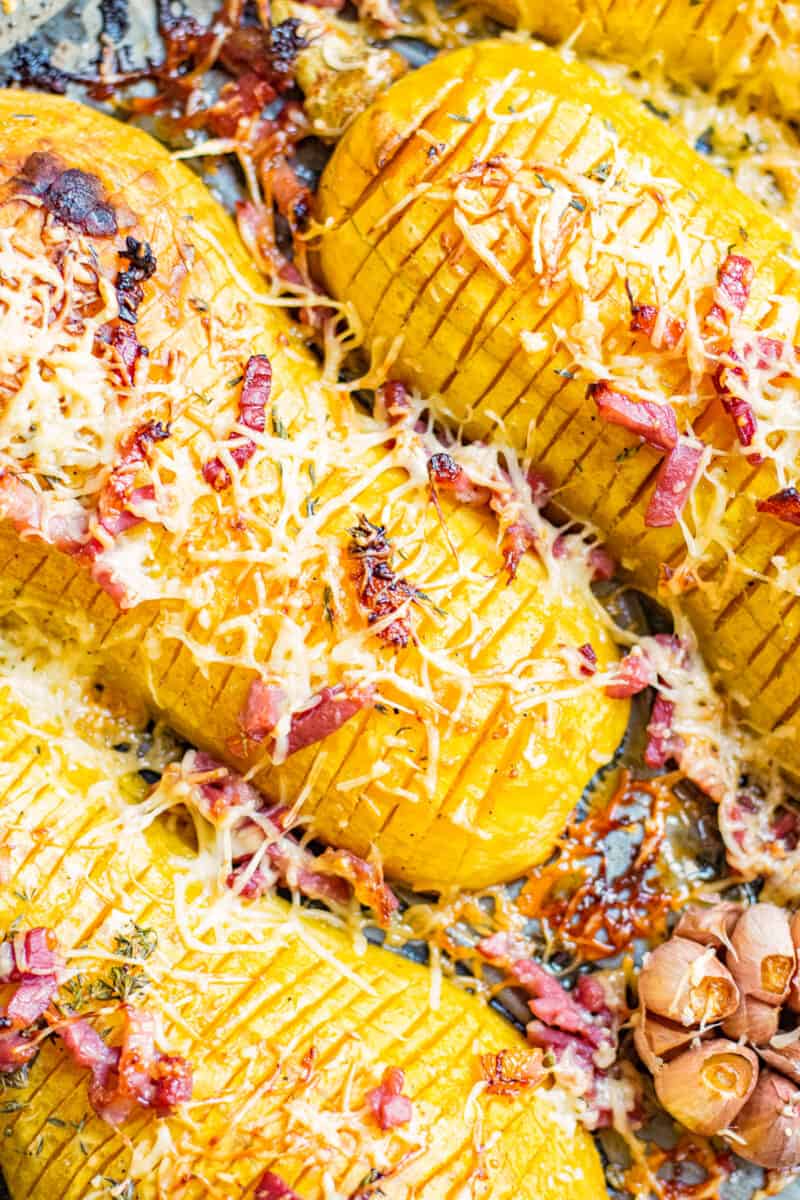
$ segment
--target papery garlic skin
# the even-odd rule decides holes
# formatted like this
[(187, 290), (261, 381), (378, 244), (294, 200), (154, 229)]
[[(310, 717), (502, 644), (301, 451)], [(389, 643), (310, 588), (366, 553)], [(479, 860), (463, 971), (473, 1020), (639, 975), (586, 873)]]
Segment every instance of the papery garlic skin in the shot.
[[(758, 1052), (763, 1062), (776, 1071), (785, 1076), (800, 1087), (800, 1040), (779, 1048), (773, 1045), (760, 1047)], [(776, 1040), (780, 1041), (780, 1034)]]
[(800, 1166), (800, 1091), (795, 1083), (771, 1070), (762, 1070), (753, 1093), (739, 1115), (733, 1128), (736, 1151), (749, 1161), (767, 1169), (782, 1170)]
[(796, 962), (796, 968), (790, 986), (787, 1002), (788, 1007), (795, 1013), (800, 1013), (800, 910), (793, 914), (790, 923), (790, 931), (795, 952)]
[(727, 956), (727, 964), (741, 992), (764, 1003), (782, 1005), (787, 997), (796, 966), (796, 957), (790, 927), (789, 917), (785, 910), (771, 903), (756, 903), (744, 910), (731, 935), (731, 949)]
[(634, 1031), (634, 1044), (639, 1056), (650, 1071), (655, 1074), (665, 1059), (673, 1055), (679, 1050), (687, 1046), (696, 1036), (695, 1031), (673, 1023), (664, 1021), (642, 1009), (637, 1013), (637, 1021)]
[(652, 1013), (687, 1027), (707, 1026), (724, 1019), (736, 1011), (740, 1000), (739, 991), (730, 972), (718, 959), (713, 947), (704, 947), (686, 938), (675, 936), (651, 952), (647, 957), (639, 978), (639, 994), (642, 1005)]
[(720, 1133), (735, 1121), (755, 1089), (758, 1077), (758, 1060), (753, 1050), (725, 1039), (714, 1039), (682, 1053), (659, 1069), (655, 1076), (655, 1088), (659, 1100), (666, 1110), (692, 1132), (708, 1136)]

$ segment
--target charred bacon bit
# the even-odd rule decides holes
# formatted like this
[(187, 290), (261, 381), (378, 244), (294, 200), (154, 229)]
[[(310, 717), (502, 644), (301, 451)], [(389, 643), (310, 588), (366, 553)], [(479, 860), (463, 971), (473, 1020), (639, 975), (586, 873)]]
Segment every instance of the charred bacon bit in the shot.
[(659, 528), (668, 527), (674, 524), (681, 512), (693, 488), (703, 453), (701, 449), (685, 442), (680, 442), (669, 454), (660, 467), (656, 479), (656, 485), (645, 515), (645, 526)]
[(391, 563), (393, 551), (384, 527), (374, 524), (362, 513), (357, 525), (350, 529), (349, 554), (358, 562), (358, 570), (354, 576), (358, 586), (359, 601), (368, 614), (368, 623), (372, 625), (402, 610), (407, 610), (379, 631), (378, 636), (396, 648), (405, 648), (413, 635), (409, 607), (425, 599), (422, 593), (405, 579), (394, 572)]
[(231, 31), (226, 38), (220, 52), (220, 62), (236, 79), (253, 74), (268, 82), (273, 90), (273, 97), (292, 86), (297, 53), (306, 46), (306, 40), (300, 33), (301, 21), (296, 18), (290, 18), (271, 27), (268, 34), (263, 28), (253, 25), (242, 26)]
[(124, 370), (124, 384), (132, 385), (134, 381), (136, 365), (139, 359), (149, 354), (149, 350), (138, 339), (131, 325), (115, 322), (104, 325), (98, 333), (98, 342), (111, 346), (116, 352)]
[(757, 511), (771, 515), (782, 521), (794, 525), (800, 525), (800, 493), (794, 486), (790, 486), (765, 499), (758, 501), (756, 505)]
[(384, 1072), (381, 1082), (378, 1086), (367, 1093), (366, 1100), (381, 1129), (385, 1132), (411, 1122), (413, 1115), (412, 1101), (402, 1094), (405, 1078), (403, 1071), (396, 1067), (388, 1067)]
[(674, 412), (669, 405), (643, 400), (638, 401), (626, 394), (615, 390), (608, 381), (600, 381), (589, 386), (588, 393), (595, 402), (602, 418), (610, 423), (619, 425), (640, 436), (656, 450), (669, 451), (675, 447), (678, 439), (677, 423)]
[(158, 1057), (151, 1075), (154, 1090), (151, 1105), (158, 1117), (165, 1117), (171, 1114), (182, 1104), (191, 1100), (193, 1085), (192, 1069), (189, 1063), (180, 1056), (163, 1054)]
[(547, 1077), (547, 1071), (543, 1064), (543, 1056), (540, 1050), (508, 1049), (494, 1053), (482, 1055), (480, 1059), (481, 1070), (487, 1085), (487, 1093), (512, 1097), (526, 1090), (538, 1087)]
[(717, 284), (714, 294), (714, 301), (708, 315), (708, 321), (718, 327), (727, 328), (731, 315), (740, 316), (747, 304), (755, 272), (752, 262), (743, 255), (728, 254), (718, 272)]
[(254, 1193), (253, 1200), (301, 1200), (297, 1192), (286, 1184), (279, 1176), (268, 1170), (258, 1182)]
[(586, 676), (591, 676), (595, 674), (597, 670), (597, 655), (590, 643), (585, 643), (578, 648), (578, 652), (583, 660), (579, 668), (581, 673)]
[(68, 168), (54, 155), (43, 152), (35, 152), (26, 159), (16, 180), (17, 190), (36, 196), (45, 208), (58, 222), (87, 235), (101, 237), (113, 237), (118, 231), (116, 215), (112, 206), (106, 201), (101, 183), (97, 177), (75, 168)]
[[(170, 427), (157, 420), (151, 420), (137, 430), (123, 445), (118, 461), (99, 495), (97, 509), (99, 523), (112, 537), (139, 523), (143, 519), (130, 512), (128, 505), (132, 502), (153, 499), (154, 495), (151, 487), (134, 489), (133, 484), (140, 469), (148, 460), (151, 445), (170, 437)], [(100, 551), (99, 543), (90, 544), (85, 548), (90, 557)]]
[(157, 268), (157, 260), (148, 242), (141, 242), (131, 236), (126, 236), (126, 249), (120, 251), (120, 257), (128, 260), (129, 265), (118, 273), (115, 284), (120, 320), (132, 325), (136, 324), (138, 317), (138, 309), (144, 297), (142, 284), (153, 276)]
[[(244, 373), (239, 403), (238, 423), (255, 432), (263, 433), (266, 425), (266, 410), (270, 399), (272, 382), (272, 370), (270, 360), (264, 355), (254, 355), (248, 360)], [(218, 456), (204, 463), (202, 470), (205, 481), (215, 490), (220, 491), (230, 486), (231, 478), (227, 469)], [(229, 454), (240, 470), (256, 452), (257, 446), (251, 439), (242, 440), (241, 435), (232, 431), (227, 440), (238, 443), (230, 447)]]
[(644, 756), (645, 763), (652, 768), (663, 768), (671, 758), (679, 761), (685, 745), (681, 737), (673, 733), (672, 724), (675, 708), (674, 703), (666, 699), (660, 693), (656, 696), (647, 730), (647, 740)]
[(304, 710), (293, 714), (288, 739), (287, 756), (319, 741), (332, 734), (364, 708), (374, 703), (374, 688), (370, 685), (348, 690), (342, 684), (323, 688), (312, 698), (313, 704)]
[(464, 468), (447, 452), (437, 452), (430, 456), (427, 466), (428, 475), (432, 485), (438, 489), (452, 492), (461, 503), (483, 503), (488, 499), (489, 493), (487, 489), (473, 482)]
[(314, 861), (316, 870), (324, 874), (329, 872), (348, 883), (359, 903), (371, 909), (375, 914), (379, 925), (383, 928), (388, 928), (393, 914), (399, 909), (399, 900), (384, 881), (382, 869), (378, 864), (369, 862), (347, 850), (328, 848)]
[(615, 672), (614, 680), (606, 685), (604, 690), (608, 697), (621, 699), (631, 697), (654, 685), (656, 681), (656, 672), (649, 659), (638, 647), (634, 647), (617, 665)]

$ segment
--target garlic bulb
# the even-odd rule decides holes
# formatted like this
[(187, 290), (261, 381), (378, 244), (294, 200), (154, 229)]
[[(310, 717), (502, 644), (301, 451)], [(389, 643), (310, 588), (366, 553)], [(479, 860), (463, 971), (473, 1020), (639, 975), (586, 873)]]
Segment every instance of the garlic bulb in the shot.
[(682, 915), (674, 931), (676, 935), (687, 938), (702, 945), (718, 948), (730, 947), (730, 936), (743, 910), (742, 904), (727, 901), (723, 901), (710, 908), (691, 906)]
[(689, 1130), (706, 1136), (716, 1134), (729, 1127), (736, 1118), (753, 1092), (758, 1078), (758, 1059), (752, 1050), (725, 1039), (713, 1039), (683, 1053), (662, 1067), (655, 1076), (656, 1093), (663, 1106)]

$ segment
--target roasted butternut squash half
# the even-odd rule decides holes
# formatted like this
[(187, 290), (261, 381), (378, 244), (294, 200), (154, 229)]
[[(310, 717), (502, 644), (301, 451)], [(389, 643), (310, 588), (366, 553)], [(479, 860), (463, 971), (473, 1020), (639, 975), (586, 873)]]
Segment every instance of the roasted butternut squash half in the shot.
[(104, 670), (166, 717), (179, 732), (235, 766), (257, 771), (259, 783), (323, 837), (365, 856), (375, 846), (388, 873), (424, 887), (478, 886), (513, 877), (548, 853), (586, 783), (619, 744), (628, 709), (581, 672), (580, 646), (592, 645), (600, 680), (616, 651), (574, 564), (525, 553), (511, 580), (499, 548), (500, 532), (489, 507), (433, 494), (427, 445), (408, 423), (393, 426), (358, 410), (330, 372), (325, 376), (251, 264), (229, 220), (196, 177), (144, 135), (72, 102), (10, 91), (0, 96), (2, 187), (0, 210), (0, 470), (0, 590), (5, 603), (80, 635)]
[[(0, 1037), (2, 1131), (0, 1164), (13, 1200), (76, 1200), (134, 1194), (141, 1200), (236, 1200), (240, 1197), (323, 1199), (333, 1186), (344, 1197), (373, 1182), (395, 1200), (414, 1194), (444, 1200), (478, 1179), (490, 1200), (570, 1196), (590, 1200), (605, 1194), (601, 1165), (588, 1134), (571, 1122), (566, 1098), (543, 1082), (491, 1091), (481, 1057), (505, 1052), (508, 1069), (533, 1061), (522, 1037), (487, 1005), (444, 981), (439, 1006), (431, 1009), (428, 970), (380, 948), (356, 955), (350, 935), (268, 896), (252, 903), (234, 898), (179, 831), (158, 818), (144, 829), (143, 804), (131, 798), (128, 779), (137, 766), (135, 737), (82, 693), (79, 679), (4, 641), (0, 645), (0, 846), (6, 879), (0, 891), (0, 972), (6, 1014)], [(38, 1010), (32, 1029), (15, 1029)]]
[(734, 92), (750, 103), (766, 107), (792, 121), (800, 115), (800, 32), (792, 12), (776, 0), (721, 0), (685, 0), (648, 7), (635, 0), (615, 0), (610, 4), (597, 0), (576, 0), (551, 6), (540, 0), (489, 0), (482, 6), (499, 20), (556, 43), (575, 38), (571, 43), (580, 53), (606, 57), (645, 71), (651, 65), (662, 67), (668, 76), (679, 83), (696, 83), (719, 94)]
[(796, 584), (800, 562), (797, 434), (800, 394), (797, 318), (800, 280), (786, 231), (636, 103), (588, 69), (535, 45), (487, 42), (439, 58), (390, 89), (344, 135), (327, 167), (320, 193), (320, 267), (330, 293), (352, 305), (364, 328), (365, 345), (378, 356), (393, 345), (397, 377), (430, 393), (432, 408), (477, 439), (497, 434), (530, 457), (566, 510), (595, 524), (639, 585), (686, 609), (705, 655), (750, 724), (789, 768), (800, 770), (800, 612)]

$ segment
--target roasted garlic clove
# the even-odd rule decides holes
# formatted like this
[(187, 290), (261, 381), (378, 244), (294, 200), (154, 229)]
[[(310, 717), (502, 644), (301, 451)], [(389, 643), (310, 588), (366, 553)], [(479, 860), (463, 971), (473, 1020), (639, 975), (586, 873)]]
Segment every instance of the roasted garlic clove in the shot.
[(730, 947), (730, 936), (743, 910), (743, 904), (727, 901), (723, 901), (709, 908), (702, 908), (698, 906), (691, 906), (684, 912), (675, 928), (675, 934), (707, 946), (713, 946), (717, 948)]
[(791, 983), (786, 1003), (792, 1011), (800, 1013), (800, 909), (793, 914), (790, 923), (790, 930), (796, 958), (796, 968)]
[(678, 1050), (688, 1045), (697, 1035), (696, 1031), (671, 1022), (661, 1020), (640, 1008), (634, 1034), (634, 1044), (641, 1060), (652, 1073), (656, 1074), (663, 1064), (663, 1060), (669, 1058)]
[(780, 1016), (780, 1007), (743, 995), (738, 1009), (722, 1023), (723, 1032), (729, 1037), (735, 1040), (743, 1039), (759, 1046), (766, 1044), (778, 1032)]
[(749, 1161), (768, 1169), (785, 1169), (800, 1166), (800, 1093), (796, 1084), (789, 1079), (770, 1070), (762, 1070), (755, 1089), (735, 1122), (733, 1143), (737, 1152)]
[(639, 979), (639, 994), (642, 1005), (652, 1013), (685, 1026), (705, 1026), (723, 1020), (737, 1010), (740, 998), (738, 989), (730, 972), (717, 958), (713, 947), (704, 947), (686, 938), (675, 936), (652, 951), (647, 957)]
[(796, 959), (790, 928), (789, 916), (785, 910), (771, 903), (757, 903), (744, 910), (731, 936), (731, 948), (727, 956), (727, 964), (742, 993), (765, 1003), (779, 1005), (786, 999), (795, 969)]
[(780, 1033), (775, 1035), (769, 1044), (759, 1048), (759, 1055), (767, 1065), (800, 1085), (800, 1028), (790, 1033)]
[(753, 1050), (724, 1039), (714, 1039), (683, 1053), (662, 1067), (655, 1075), (655, 1086), (658, 1099), (666, 1110), (691, 1131), (708, 1136), (721, 1132), (732, 1124), (753, 1092), (758, 1076), (758, 1060)]

